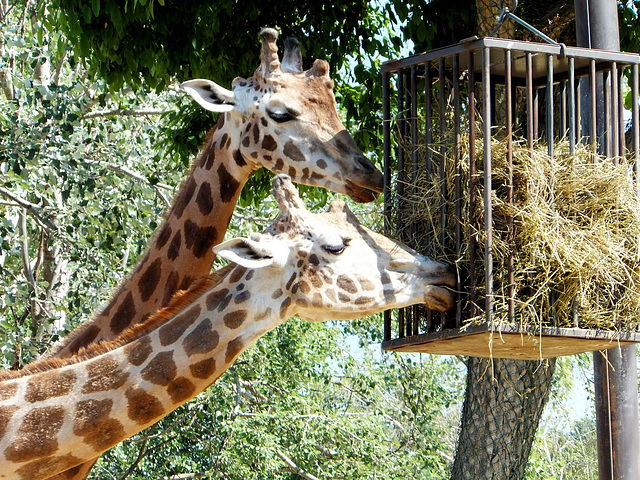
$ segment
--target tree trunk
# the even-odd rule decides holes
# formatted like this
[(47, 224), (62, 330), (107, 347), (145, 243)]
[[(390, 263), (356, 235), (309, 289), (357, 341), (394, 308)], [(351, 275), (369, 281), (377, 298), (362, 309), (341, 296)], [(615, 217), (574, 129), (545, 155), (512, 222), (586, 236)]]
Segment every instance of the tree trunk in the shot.
[(537, 428), (550, 390), (556, 359), (541, 362), (506, 359), (489, 359), (469, 357), (467, 364), (467, 386), (462, 414), (459, 440), (451, 478), (455, 480), (471, 479), (518, 480), (523, 477)]

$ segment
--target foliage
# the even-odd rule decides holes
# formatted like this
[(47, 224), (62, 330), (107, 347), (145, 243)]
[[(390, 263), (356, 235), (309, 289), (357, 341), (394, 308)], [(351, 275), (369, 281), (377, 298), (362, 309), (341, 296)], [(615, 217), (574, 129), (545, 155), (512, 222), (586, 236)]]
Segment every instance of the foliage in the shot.
[[(75, 67), (67, 50), (60, 59), (53, 56), (60, 43), (67, 45), (63, 37), (47, 31), (34, 14), (31, 25), (14, 24), (4, 27), (3, 69), (13, 62), (17, 66), (11, 73), (10, 94), (0, 99), (0, 167), (2, 174), (0, 269), (1, 274), (0, 327), (10, 342), (3, 345), (4, 366), (20, 366), (41, 351), (56, 337), (58, 329), (66, 330), (89, 316), (107, 297), (117, 280), (122, 277), (145, 248), (150, 234), (158, 223), (183, 169), (154, 148), (160, 134), (158, 113), (171, 109), (179, 102), (175, 89), (167, 91), (161, 98), (155, 95), (136, 96), (128, 88), (108, 94), (103, 81), (86, 81), (84, 70)], [(38, 66), (43, 63), (56, 63), (55, 82), (38, 77)], [(20, 20), (17, 9), (14, 19)]]
[[(250, 75), (257, 64), (257, 32), (262, 25), (279, 26), (283, 36), (298, 35), (307, 68), (314, 58), (327, 58), (331, 63), (341, 115), (360, 146), (375, 158), (381, 150), (381, 89), (378, 74), (380, 62), (414, 46), (418, 51), (453, 42), (472, 34), (473, 10), (460, 2), (427, 1), (403, 2), (271, 3), (267, 9), (255, 2), (185, 2), (145, 0), (39, 1), (15, 0), (7, 11), (8, 2), (0, 2), (0, 275), (0, 344), (2, 367), (17, 368), (46, 350), (51, 343), (106, 302), (114, 286), (140, 257), (205, 133), (215, 119), (183, 98), (175, 84), (189, 77), (209, 77), (227, 86), (234, 75)], [(380, 318), (374, 317), (343, 325), (310, 324), (293, 320), (261, 339), (212, 388), (146, 431), (108, 452), (93, 471), (92, 478), (155, 478), (188, 472), (204, 474), (203, 478), (299, 478), (278, 454), (284, 454), (298, 467), (321, 478), (447, 478), (455, 446), (464, 370), (458, 358), (383, 355), (377, 352), (381, 331)], [(247, 187), (233, 221), (236, 235), (262, 229), (274, 211), (272, 202), (263, 200), (270, 186), (267, 173)], [(574, 452), (557, 447), (578, 434), (547, 428), (550, 453)], [(548, 478), (543, 447), (533, 456), (530, 478)], [(322, 191), (304, 190), (308, 205), (317, 205), (332, 197)], [(381, 220), (374, 205), (359, 209), (369, 226)], [(558, 455), (554, 468), (567, 456)]]

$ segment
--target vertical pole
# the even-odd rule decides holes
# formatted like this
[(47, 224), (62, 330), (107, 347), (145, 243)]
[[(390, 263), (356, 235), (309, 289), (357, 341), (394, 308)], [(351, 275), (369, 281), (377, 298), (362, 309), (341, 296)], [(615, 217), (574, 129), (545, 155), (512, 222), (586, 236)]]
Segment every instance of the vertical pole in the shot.
[(575, 152), (576, 130), (576, 96), (575, 73), (575, 59), (572, 57), (568, 58), (569, 64), (569, 76), (568, 83), (569, 81), (568, 93), (569, 127), (568, 126), (569, 134), (570, 153), (572, 156)]
[[(640, 430), (638, 426), (638, 385), (636, 365), (636, 346), (624, 346), (608, 350), (602, 354), (594, 351), (594, 374), (596, 401), (596, 415), (598, 446), (599, 474), (600, 480), (634, 480), (640, 478)], [(617, 2), (613, 0), (575, 0), (577, 42), (579, 46), (612, 50), (620, 50), (617, 16)], [(608, 438), (611, 443), (607, 449)], [(638, 130), (634, 124), (634, 133)]]
[[(462, 196), (461, 173), (461, 109), (459, 77), (459, 56), (455, 55), (453, 59), (453, 70), (452, 74), (453, 86), (454, 116), (454, 140), (455, 190), (455, 246), (456, 258), (460, 258), (462, 250)], [(462, 304), (460, 279), (458, 275), (456, 287), (456, 327), (462, 327)]]
[(492, 97), (490, 48), (484, 46), (482, 54), (483, 71), (482, 75), (483, 89), (483, 119), (484, 163), (484, 204), (485, 238), (485, 270), (486, 274), (485, 289), (486, 293), (485, 304), (485, 317), (488, 324), (492, 323), (493, 297), (493, 249), (492, 226), (492, 148), (491, 120), (492, 116), (491, 105)]
[[(425, 150), (425, 173), (427, 184), (430, 182), (432, 171), (432, 147), (433, 139), (432, 96), (432, 90), (431, 67), (431, 63), (426, 63), (425, 66)], [(433, 312), (429, 309), (426, 313), (426, 332), (433, 332)], [(432, 255), (431, 247), (432, 243), (432, 235), (436, 232), (428, 231), (426, 240), (427, 246), (427, 255)]]
[[(405, 121), (406, 123), (405, 104), (405, 70), (398, 70), (398, 129), (400, 133), (400, 138), (398, 143), (397, 166), (397, 180), (398, 212), (396, 218), (397, 231), (401, 233), (402, 223), (401, 207), (403, 204), (405, 182), (404, 173), (404, 149), (406, 140)], [(404, 309), (398, 309), (398, 338), (405, 338), (405, 313)]]
[[(390, 232), (390, 220), (389, 216), (391, 209), (391, 198), (390, 194), (391, 176), (391, 155), (390, 134), (391, 130), (390, 119), (390, 82), (389, 73), (385, 72), (382, 77), (383, 99), (383, 159), (384, 163), (383, 168), (384, 172), (384, 190), (383, 194), (384, 200), (384, 229), (387, 234)], [(383, 315), (384, 328), (383, 337), (385, 341), (391, 340), (391, 312), (387, 309)]]
[[(418, 165), (418, 132), (417, 119), (418, 115), (417, 110), (417, 69), (415, 65), (411, 67), (410, 89), (411, 107), (411, 133), (412, 155), (412, 181), (414, 198), (417, 191)], [(407, 325), (407, 335), (416, 335), (420, 332), (418, 331), (419, 323), (419, 310), (418, 305), (414, 305), (411, 310), (412, 323)], [(412, 230), (412, 237), (411, 242), (413, 247), (416, 248), (417, 236), (417, 222), (413, 219)], [(415, 203), (412, 207), (415, 208)]]
[[(505, 78), (506, 116), (505, 123), (507, 146), (507, 201), (511, 206), (514, 201), (513, 168), (513, 150), (512, 127), (512, 118), (514, 99), (511, 97), (514, 91), (512, 88), (512, 53), (510, 49), (505, 52)], [(509, 248), (508, 259), (508, 310), (509, 322), (515, 323), (515, 280), (514, 276), (515, 258), (515, 239), (514, 218), (512, 214), (507, 217), (508, 235), (508, 244)]]
[(476, 154), (476, 124), (475, 81), (474, 50), (469, 50), (468, 52), (469, 112), (469, 222), (470, 226), (469, 251), (469, 269), (470, 292), (471, 316), (476, 316), (477, 285), (476, 287), (477, 275), (475, 265), (476, 264), (478, 231), (478, 227), (475, 215), (477, 199), (476, 190), (477, 175)]

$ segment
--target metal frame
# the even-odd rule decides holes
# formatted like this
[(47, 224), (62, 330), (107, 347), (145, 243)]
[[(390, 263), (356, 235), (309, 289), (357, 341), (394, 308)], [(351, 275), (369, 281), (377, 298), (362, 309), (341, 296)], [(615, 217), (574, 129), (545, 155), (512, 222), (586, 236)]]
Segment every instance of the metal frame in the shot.
[[(554, 155), (554, 144), (559, 138), (568, 137), (571, 151), (586, 137), (594, 145), (606, 145), (606, 155), (613, 159), (634, 150), (637, 158), (640, 141), (637, 95), (639, 55), (633, 54), (492, 38), (474, 38), (455, 45), (406, 58), (390, 61), (382, 65), (383, 103), (385, 198), (385, 230), (390, 231), (392, 179), (392, 129), (414, 146), (410, 156), (400, 147), (395, 154), (398, 167), (396, 191), (406, 188), (403, 177), (405, 171), (417, 172), (417, 146), (419, 134), (429, 146), (437, 135), (452, 127), (454, 140), (453, 159), (456, 170), (460, 167), (460, 131), (469, 131), (470, 154), (469, 165), (471, 185), (460, 185), (458, 176), (454, 189), (456, 217), (473, 225), (485, 238), (486, 297), (477, 299), (475, 261), (478, 254), (476, 236), (464, 240), (461, 228), (456, 228), (454, 245), (449, 245), (458, 255), (464, 243), (469, 245), (471, 265), (465, 265), (469, 270), (457, 289), (458, 308), (449, 317), (433, 312), (426, 312), (426, 329), (421, 333), (418, 309), (412, 308), (398, 312), (397, 339), (440, 331), (444, 328), (462, 328), (467, 316), (475, 316), (476, 312), (463, 310), (462, 301), (466, 299), (472, 305), (479, 301), (484, 303), (486, 324), (492, 324), (493, 298), (493, 253), (491, 219), (491, 134), (496, 127), (504, 128), (510, 171), (513, 140), (518, 134), (525, 139), (529, 149), (541, 137), (547, 141), (549, 155)], [(471, 197), (470, 213), (482, 204), (485, 220), (484, 226), (469, 213), (461, 211), (461, 191), (468, 188), (475, 192), (477, 164), (475, 149), (478, 140), (484, 143), (484, 199)], [(604, 88), (606, 103), (606, 119), (617, 119), (611, 131), (596, 123), (596, 105), (581, 105), (579, 92), (581, 88), (589, 88), (594, 99), (600, 74), (606, 79), (600, 88)], [(625, 145), (622, 76), (624, 69), (631, 69), (633, 140), (630, 146)], [(514, 106), (518, 99), (526, 101), (526, 133), (512, 131)], [(429, 167), (437, 164), (439, 173), (444, 176), (445, 146), (427, 150), (425, 161)], [(383, 349), (393, 347), (391, 314), (385, 312)], [(580, 131), (580, 115), (591, 115), (591, 132)], [(515, 321), (514, 302), (516, 293), (512, 287), (509, 293), (509, 319)], [(432, 110), (433, 96), (437, 95), (439, 125), (433, 126)], [(508, 272), (513, 285), (513, 244), (508, 259)], [(499, 84), (503, 93), (499, 113), (497, 108), (496, 88)], [(420, 108), (424, 118), (424, 132), (419, 132), (417, 119)], [(391, 118), (392, 94), (397, 102), (397, 118)], [(445, 107), (453, 110), (453, 125), (445, 119)], [(482, 120), (482, 138), (476, 138), (476, 120)], [(513, 201), (513, 187), (511, 183), (507, 187), (507, 201)], [(443, 203), (441, 214), (443, 223), (447, 213)], [(462, 125), (461, 100), (466, 108)], [(448, 195), (443, 182), (442, 197)], [(420, 97), (424, 98), (424, 106), (418, 104)], [(542, 106), (545, 114), (543, 119), (539, 114)], [(394, 77), (396, 88), (391, 87)], [(636, 175), (639, 161), (635, 163)]]

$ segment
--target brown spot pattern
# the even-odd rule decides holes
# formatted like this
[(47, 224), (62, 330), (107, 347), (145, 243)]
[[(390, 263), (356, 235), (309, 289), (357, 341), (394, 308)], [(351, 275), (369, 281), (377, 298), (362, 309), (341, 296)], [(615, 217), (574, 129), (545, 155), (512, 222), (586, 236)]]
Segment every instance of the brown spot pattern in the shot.
[(159, 329), (159, 337), (161, 345), (166, 346), (171, 344), (178, 340), (191, 325), (198, 319), (201, 313), (201, 306), (196, 305), (185, 312), (180, 314), (170, 322)]
[(228, 289), (224, 288), (224, 289), (217, 290), (209, 294), (206, 299), (206, 306), (208, 311), (211, 311), (218, 307), (223, 300), (229, 293)]
[(130, 419), (140, 425), (150, 423), (160, 417), (164, 414), (164, 409), (158, 399), (142, 389), (131, 387), (125, 393), (128, 403), (127, 413)]
[(158, 258), (150, 264), (142, 275), (138, 283), (139, 292), (143, 301), (147, 302), (154, 292), (159, 282), (161, 273), (162, 259)]
[(229, 173), (224, 164), (220, 164), (217, 171), (219, 179), (220, 196), (222, 201), (225, 203), (232, 201), (234, 197), (240, 186), (239, 181)]
[(55, 453), (58, 448), (57, 435), (63, 424), (65, 408), (57, 406), (49, 406), (51, 407), (36, 408), (30, 411), (25, 415), (17, 433), (17, 439), (8, 446), (4, 453), (7, 460), (19, 463), (25, 462)]
[(283, 153), (292, 160), (297, 162), (301, 162), (305, 161), (305, 157), (302, 152), (295, 144), (292, 140), (288, 140), (284, 147)]
[(368, 305), (374, 303), (375, 299), (372, 297), (361, 296), (363, 297), (357, 297), (354, 303), (357, 305)]
[(286, 318), (288, 314), (287, 312), (290, 305), (291, 305), (292, 301), (290, 297), (286, 297), (283, 301), (280, 307), (280, 318)]
[(248, 314), (247, 310), (238, 310), (226, 314), (223, 318), (224, 323), (227, 328), (232, 329), (236, 329), (242, 325), (246, 319)]
[(68, 469), (75, 466), (83, 460), (69, 453), (65, 455), (44, 458), (32, 461), (20, 467), (16, 472), (22, 480), (31, 480), (35, 478), (55, 478), (50, 476), (56, 472), (65, 471), (55, 476), (63, 476), (67, 478), (74, 478), (67, 475)]
[(195, 389), (195, 385), (188, 379), (184, 377), (179, 377), (172, 381), (167, 387), (167, 391), (173, 402), (174, 403), (181, 403), (189, 399), (194, 395)]
[(235, 296), (234, 301), (235, 304), (240, 304), (246, 302), (251, 296), (251, 292), (247, 290), (245, 291), (240, 293)]
[(13, 405), (8, 406), (4, 406), (0, 407), (0, 439), (5, 435), (7, 426), (10, 420), (14, 414), (20, 407)]
[(5, 383), (0, 385), (0, 402), (11, 398), (15, 395), (17, 391), (18, 385), (17, 383)]
[(180, 283), (179, 289), (184, 290), (188, 289), (190, 287), (192, 280), (191, 276), (190, 275), (186, 275), (182, 280)]
[(211, 327), (213, 327), (211, 320), (207, 318), (200, 322), (185, 338), (183, 342), (183, 347), (188, 357), (197, 354), (208, 353), (217, 347), (219, 340), (219, 333)]
[(184, 211), (191, 201), (195, 191), (197, 185), (195, 179), (191, 176), (184, 186), (175, 204), (174, 211), (176, 218), (180, 219), (184, 212)]
[(215, 160), (215, 149), (209, 149), (207, 159), (205, 165), (204, 163), (204, 168), (208, 170), (209, 170), (213, 167)]
[(28, 381), (25, 396), (27, 402), (33, 403), (68, 394), (72, 389), (77, 378), (75, 373), (71, 370), (49, 370), (32, 376)]
[(240, 152), (239, 150), (235, 150), (232, 155), (235, 162), (239, 167), (243, 167), (247, 164), (244, 158)]
[(282, 289), (280, 288), (279, 288), (273, 292), (271, 296), (273, 298), (271, 299), (276, 299), (280, 298), (283, 294), (284, 293)]
[(247, 270), (247, 268), (239, 265), (234, 268), (229, 277), (229, 282), (234, 283), (238, 282), (242, 279), (244, 275)]
[(210, 213), (213, 209), (213, 202), (211, 186), (208, 182), (203, 182), (198, 190), (196, 197), (196, 204), (197, 204), (201, 214), (206, 215)]
[(300, 281), (298, 284), (301, 292), (306, 295), (310, 293), (311, 289), (310, 285), (306, 282), (304, 281)]
[(253, 143), (256, 144), (258, 143), (259, 139), (259, 133), (260, 133), (258, 124), (254, 122), (253, 127), (253, 132), (252, 130), (253, 136)]
[(152, 352), (153, 350), (150, 337), (141, 337), (140, 339), (128, 344), (124, 348), (124, 352), (127, 356), (129, 363), (135, 366), (139, 366), (143, 364)]
[(237, 337), (228, 343), (225, 358), (225, 363), (230, 363), (235, 357), (241, 353), (244, 347), (244, 342), (242, 337)]
[(264, 137), (261, 145), (263, 149), (268, 151), (272, 151), (276, 150), (277, 146), (277, 143), (272, 136), (267, 134)]
[(212, 358), (207, 358), (203, 360), (191, 365), (190, 370), (191, 374), (196, 378), (205, 379), (211, 376), (215, 372), (216, 368), (216, 361)]
[(109, 399), (104, 400), (92, 400), (80, 401), (77, 405), (73, 428), (74, 434), (84, 437), (84, 442), (92, 446), (98, 453), (114, 445), (123, 439), (125, 435), (124, 427), (119, 420), (109, 417), (113, 406), (113, 400)]
[(322, 296), (320, 293), (316, 293), (313, 295), (312, 302), (312, 306), (315, 308), (319, 308), (323, 306), (323, 301)]
[(120, 305), (111, 320), (110, 325), (111, 330), (116, 334), (120, 333), (131, 324), (132, 321), (136, 314), (136, 310), (132, 294), (130, 291)]
[(337, 286), (341, 289), (346, 291), (349, 293), (353, 294), (358, 292), (358, 288), (352, 279), (345, 275), (340, 275), (337, 280)]
[(173, 237), (169, 246), (167, 253), (169, 259), (173, 261), (179, 256), (182, 239), (181, 230), (178, 230)]
[(285, 286), (285, 287), (286, 290), (290, 290), (291, 288), (292, 283), (294, 282), (297, 276), (297, 272), (294, 272), (290, 278), (287, 282)]
[(70, 343), (68, 348), (70, 352), (75, 354), (81, 349), (93, 342), (100, 332), (100, 328), (94, 325), (88, 325), (85, 327), (80, 327), (82, 328)]
[(159, 353), (153, 358), (149, 362), (145, 368), (141, 372), (142, 378), (154, 384), (165, 386), (175, 378), (177, 374), (177, 367), (173, 359), (173, 351), (165, 351)]
[(171, 236), (172, 232), (171, 226), (167, 223), (165, 223), (156, 239), (156, 248), (161, 249), (167, 242)]
[(196, 258), (201, 258), (209, 252), (217, 240), (217, 231), (215, 227), (211, 226), (200, 227), (195, 223), (190, 220), (187, 220), (184, 225), (185, 242), (186, 246), (190, 249)]
[(371, 281), (365, 278), (361, 277), (357, 279), (363, 291), (372, 291), (376, 289), (375, 284)]
[(175, 271), (171, 271), (165, 283), (164, 292), (162, 303), (163, 306), (168, 304), (175, 293), (177, 291), (179, 279), (179, 274)]
[(109, 355), (99, 358), (86, 366), (86, 370), (89, 378), (82, 388), (82, 393), (86, 394), (117, 389), (123, 385), (129, 377), (129, 373), (120, 369), (118, 363)]

